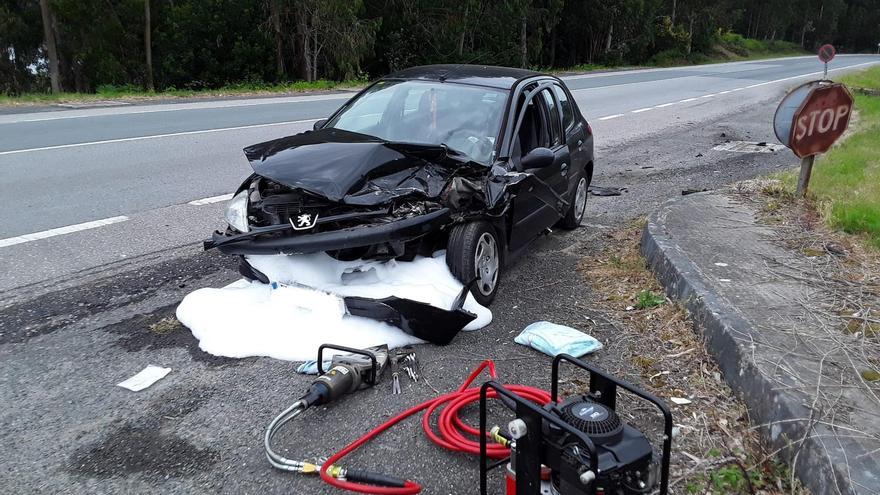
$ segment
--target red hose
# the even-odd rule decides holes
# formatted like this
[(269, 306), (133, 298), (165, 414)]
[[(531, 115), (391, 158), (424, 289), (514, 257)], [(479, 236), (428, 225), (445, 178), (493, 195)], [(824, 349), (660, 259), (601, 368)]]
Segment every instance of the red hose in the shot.
[[(404, 487), (383, 487), (339, 480), (329, 475), (327, 470), (346, 456), (399, 422), (421, 411), (426, 411), (422, 419), (422, 427), (429, 439), (446, 450), (479, 454), (481, 444), (465, 435), (478, 438), (481, 432), (477, 429), (463, 422), (458, 414), (460, 410), (480, 400), (480, 386), (471, 387), (472, 383), (485, 368), (493, 380), (497, 378), (494, 362), (487, 360), (479, 365), (463, 383), (457, 391), (445, 394), (413, 407), (393, 417), (336, 453), (323, 463), (320, 473), (322, 479), (328, 484), (341, 489), (362, 493), (380, 495), (412, 495), (421, 492), (421, 485), (407, 480)], [(550, 394), (544, 390), (521, 385), (503, 385), (509, 390), (542, 406), (550, 402)], [(486, 452), (490, 458), (499, 459), (509, 456), (509, 449), (496, 443), (488, 443)], [(437, 422), (439, 433), (434, 431), (431, 425), (431, 418), (437, 409), (441, 409)], [(495, 391), (490, 389), (486, 395), (491, 398), (497, 397)]]

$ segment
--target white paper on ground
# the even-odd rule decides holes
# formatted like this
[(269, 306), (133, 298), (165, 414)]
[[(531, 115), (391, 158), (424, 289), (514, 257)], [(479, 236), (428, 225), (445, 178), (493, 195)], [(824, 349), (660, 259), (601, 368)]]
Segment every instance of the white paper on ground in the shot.
[(152, 365), (148, 365), (147, 367), (135, 375), (124, 381), (116, 385), (135, 392), (137, 392), (147, 388), (159, 380), (165, 377), (171, 370), (171, 368), (165, 368)]
[[(371, 319), (346, 315), (340, 296), (358, 296), (378, 299), (393, 295), (426, 303), (448, 310), (463, 287), (452, 275), (445, 263), (445, 252), (438, 252), (432, 257), (418, 257), (411, 262), (337, 261), (324, 253), (290, 256), (281, 255), (251, 256), (247, 260), (272, 281), (287, 284), (273, 290), (270, 285), (254, 282), (239, 281), (221, 289), (210, 288), (200, 289), (186, 296), (177, 309), (177, 319), (189, 328), (198, 340), (200, 348), (210, 354), (236, 358), (264, 356), (293, 361), (316, 359), (318, 346), (326, 342), (358, 348), (387, 344), (392, 348), (422, 342), (399, 329)], [(488, 325), (493, 317), (490, 310), (478, 304), (470, 294), (463, 307), (478, 316), (464, 330), (474, 330)], [(304, 284), (317, 290), (295, 286)]]

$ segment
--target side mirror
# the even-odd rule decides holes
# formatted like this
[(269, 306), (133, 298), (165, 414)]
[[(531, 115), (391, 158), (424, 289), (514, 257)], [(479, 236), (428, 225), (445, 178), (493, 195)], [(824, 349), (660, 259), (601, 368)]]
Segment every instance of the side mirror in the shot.
[(525, 156), (521, 160), (521, 166), (523, 170), (542, 168), (548, 167), (554, 163), (555, 159), (555, 155), (553, 151), (544, 147), (539, 147), (532, 150)]
[(313, 130), (318, 130), (322, 128), (328, 121), (327, 119), (323, 119), (316, 121), (313, 126)]

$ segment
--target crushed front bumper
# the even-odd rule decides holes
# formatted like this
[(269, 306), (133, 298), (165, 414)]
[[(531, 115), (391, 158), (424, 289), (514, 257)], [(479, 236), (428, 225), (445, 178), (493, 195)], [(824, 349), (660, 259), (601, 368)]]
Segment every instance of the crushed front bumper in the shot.
[(232, 235), (215, 230), (210, 240), (204, 241), (204, 250), (215, 248), (226, 254), (252, 255), (275, 254), (304, 254), (370, 246), (383, 243), (404, 242), (416, 239), (436, 230), (450, 221), (450, 210), (445, 207), (434, 212), (381, 224), (372, 224), (337, 230), (310, 234), (288, 235), (276, 235), (280, 233), (293, 232), (293, 228), (289, 224), (256, 229), (251, 232)]

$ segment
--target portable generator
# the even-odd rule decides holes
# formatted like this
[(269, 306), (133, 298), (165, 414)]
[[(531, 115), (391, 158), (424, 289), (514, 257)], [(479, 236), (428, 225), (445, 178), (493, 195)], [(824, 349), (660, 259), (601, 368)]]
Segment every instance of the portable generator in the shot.
[[(661, 495), (667, 494), (672, 430), (672, 419), (670, 409), (658, 398), (569, 355), (560, 355), (553, 359), (551, 401), (544, 408), (512, 392), (494, 380), (484, 383), (480, 391), (480, 431), (490, 431), (491, 440), (510, 446), (510, 458), (492, 463), (486, 453), (488, 440), (484, 434), (480, 440), (480, 472), (481, 494), (487, 495), (488, 473), (494, 468), (505, 466), (506, 495), (620, 495), (647, 494), (658, 488)], [(645, 434), (624, 422), (617, 411), (618, 387), (656, 406), (665, 420), (660, 460), (656, 459), (654, 448)], [(558, 396), (559, 368), (563, 360), (589, 372), (589, 391), (585, 394), (573, 395), (560, 402)], [(516, 416), (503, 434), (498, 426), (487, 430), (487, 400), (498, 397)]]

